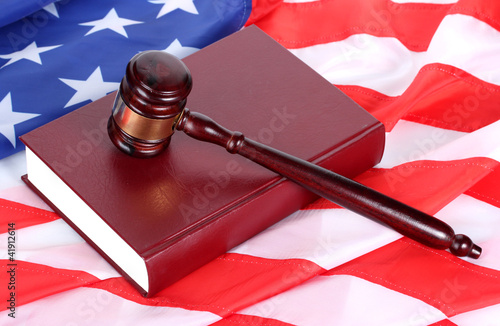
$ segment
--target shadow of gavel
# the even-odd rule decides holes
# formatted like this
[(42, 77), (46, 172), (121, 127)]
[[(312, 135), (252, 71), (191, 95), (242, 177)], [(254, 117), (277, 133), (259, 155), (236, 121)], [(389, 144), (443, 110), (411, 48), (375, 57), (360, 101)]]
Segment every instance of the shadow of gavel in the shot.
[(185, 107), (187, 97), (191, 90), (192, 84), (191, 74), (183, 62), (168, 53), (160, 51), (146, 51), (134, 56), (127, 66), (125, 76), (121, 83), (108, 124), (108, 132), (113, 143), (122, 151), (132, 156), (145, 158), (155, 156), (167, 148), (175, 130), (181, 131), (195, 139), (216, 144), (225, 148), (229, 153), (241, 155), (285, 177), (310, 191), (343, 207), (368, 218), (378, 221), (414, 240), (435, 249), (449, 249), (451, 253), (457, 256), (479, 257), (482, 249), (473, 243), (466, 235), (458, 234), (446, 223), (352, 180), (306, 161), (246, 138), (239, 132), (232, 132), (221, 126), (203, 114), (192, 112)]

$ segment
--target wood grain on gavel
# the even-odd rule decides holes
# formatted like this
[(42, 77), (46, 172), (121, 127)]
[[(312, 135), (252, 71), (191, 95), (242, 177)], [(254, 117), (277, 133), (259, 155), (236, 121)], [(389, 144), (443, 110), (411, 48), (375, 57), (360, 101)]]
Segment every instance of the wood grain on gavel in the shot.
[(456, 235), (453, 229), (447, 224), (429, 215), (331, 171), (244, 137), (241, 133), (229, 131), (203, 114), (192, 112), (185, 107), (187, 97), (191, 90), (192, 84), (191, 74), (182, 61), (167, 53), (160, 51), (146, 51), (135, 56), (129, 63), (114, 104), (112, 115), (109, 120), (108, 127), (110, 138), (117, 147), (129, 155), (146, 158), (159, 154), (168, 146), (175, 129), (183, 132), (196, 139), (216, 144), (226, 148), (229, 153), (241, 155), (287, 178), (314, 193), (358, 214), (380, 222), (406, 236), (435, 249), (449, 249), (454, 255), (478, 258), (481, 253), (481, 248), (473, 243), (469, 237), (461, 234)]

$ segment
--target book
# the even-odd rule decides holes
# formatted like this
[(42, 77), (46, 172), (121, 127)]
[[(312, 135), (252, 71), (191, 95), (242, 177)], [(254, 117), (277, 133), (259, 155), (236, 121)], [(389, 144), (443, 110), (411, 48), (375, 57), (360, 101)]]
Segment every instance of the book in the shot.
[[(107, 134), (107, 123), (115, 97), (112, 93), (24, 135), (21, 139), (26, 146), (27, 174), (22, 179), (48, 203), (71, 226), (145, 296), (151, 296), (171, 284), (311, 202), (318, 197), (293, 183), (242, 157), (229, 154), (224, 148), (195, 140), (180, 132), (175, 133), (167, 150), (158, 156), (147, 159), (129, 157), (114, 147)], [(193, 89), (186, 103), (190, 110), (206, 114), (225, 127), (242, 132), (245, 136), (352, 178), (380, 161), (384, 149), (385, 133), (383, 125), (325, 79), (256, 27), (248, 27), (209, 46), (184, 59), (193, 76)]]

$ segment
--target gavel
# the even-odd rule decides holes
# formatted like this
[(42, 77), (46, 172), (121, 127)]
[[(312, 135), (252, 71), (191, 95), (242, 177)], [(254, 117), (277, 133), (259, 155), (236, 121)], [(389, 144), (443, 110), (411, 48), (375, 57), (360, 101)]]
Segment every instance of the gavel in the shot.
[(108, 123), (108, 133), (113, 144), (126, 154), (141, 158), (153, 157), (167, 148), (175, 130), (181, 131), (195, 139), (224, 147), (229, 153), (238, 154), (294, 182), (308, 190), (347, 209), (388, 226), (401, 234), (429, 247), (442, 250), (449, 249), (451, 253), (457, 256), (479, 257), (482, 251), (468, 236), (455, 233), (452, 227), (440, 220), (339, 174), (247, 138), (241, 132), (233, 132), (221, 126), (203, 114), (192, 112), (186, 107), (187, 98), (192, 88), (192, 76), (186, 65), (176, 57), (163, 51), (145, 51), (134, 56), (127, 65), (125, 75), (121, 82)]

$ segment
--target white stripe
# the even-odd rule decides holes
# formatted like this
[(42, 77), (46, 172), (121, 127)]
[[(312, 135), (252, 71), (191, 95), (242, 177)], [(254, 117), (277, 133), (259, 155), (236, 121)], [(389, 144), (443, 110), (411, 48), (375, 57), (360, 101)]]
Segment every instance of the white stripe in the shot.
[[(429, 157), (430, 153), (438, 152), (448, 145), (467, 135), (466, 133), (450, 130), (438, 128), (418, 123), (402, 120), (400, 120), (395, 126), (392, 131), (386, 134), (386, 148), (382, 160), (377, 166), (379, 168), (391, 168), (401, 164), (413, 161), (421, 160)], [(468, 155), (470, 152), (461, 148), (460, 152), (464, 152)]]
[(193, 311), (180, 308), (168, 307), (157, 307), (138, 304), (121, 298), (104, 290), (88, 288), (79, 288), (47, 297), (28, 304), (17, 307), (15, 318), (9, 318), (5, 310), (0, 315), (0, 324), (7, 326), (13, 325), (18, 326), (37, 326), (54, 325), (77, 326), (108, 326), (113, 325), (134, 326), (138, 325), (159, 326), (170, 325), (199, 326), (212, 324), (222, 318), (212, 313), (203, 311)]
[(465, 159), (473, 157), (487, 157), (500, 162), (500, 144), (497, 139), (500, 139), (500, 121), (496, 122), (470, 133), (461, 132), (438, 128), (422, 124), (400, 120), (391, 132), (386, 134), (386, 150), (381, 162), (376, 166), (380, 168), (390, 168), (408, 162), (422, 160), (448, 161)]
[(402, 325), (429, 325), (446, 317), (441, 311), (419, 300), (356, 277), (345, 275), (337, 275), (333, 276), (319, 276), (303, 284), (240, 311), (239, 313), (275, 319), (292, 324), (305, 326), (330, 325), (340, 326), (349, 325), (369, 325), (373, 326)]
[(497, 305), (489, 306), (481, 309), (475, 310), (468, 312), (449, 318), (452, 322), (458, 325), (463, 326), (475, 326), (479, 325), (490, 326), (500, 326), (500, 306), (498, 303)]
[(316, 45), (298, 49), (290, 49), (290, 51), (315, 70), (330, 82), (337, 85), (356, 85), (366, 87), (388, 95), (395, 96), (402, 94), (409, 86), (424, 63), (425, 53), (410, 52), (398, 39), (387, 37), (377, 37), (366, 34), (353, 35), (342, 41)]
[[(466, 133), (441, 147), (437, 150), (429, 152), (423, 156), (423, 159), (434, 160), (454, 160), (463, 159), (471, 157), (488, 157), (500, 162), (500, 144), (498, 140), (500, 139), (500, 120), (494, 123), (493, 123), (471, 133)], [(448, 131), (446, 134), (450, 134)]]
[(441, 23), (434, 36), (430, 46), (427, 52), (427, 62), (438, 62), (454, 66), (466, 71), (483, 80), (500, 86), (500, 67), (497, 62), (500, 58), (500, 32), (489, 25), (473, 17), (464, 15), (457, 14), (446, 16)]
[(8, 200), (30, 206), (39, 208), (50, 211), (53, 211), (35, 192), (28, 188), (28, 186), (23, 183), (22, 185), (16, 186), (8, 189), (0, 190), (0, 198)]
[(326, 269), (330, 269), (386, 244), (398, 239), (401, 235), (384, 226), (344, 209), (329, 209), (325, 210), (316, 210), (300, 211), (283, 220), (232, 250), (231, 252), (275, 259), (302, 258), (313, 262)]
[[(120, 276), (116, 270), (110, 265), (73, 230), (62, 219), (51, 222), (16, 230), (16, 259), (23, 261), (45, 265), (56, 268), (79, 270), (89, 273), (100, 279)], [(7, 258), (7, 246), (0, 246), (0, 256), (3, 260)], [(7, 243), (7, 233), (0, 234), (0, 243)]]
[(432, 63), (441, 63), (455, 66), (485, 81), (495, 84), (500, 86), (500, 68), (498, 64), (500, 49), (500, 32), (487, 24), (470, 16), (456, 14), (446, 16), (437, 30), (431, 42), (427, 52), (415, 52), (408, 50), (398, 39), (387, 37), (377, 37), (365, 34), (353, 35), (346, 39), (338, 42), (326, 43), (303, 48), (289, 50), (332, 83), (340, 85), (356, 85), (366, 87), (390, 96), (400, 95), (408, 88), (418, 72), (424, 65)]
[(500, 230), (500, 209), (469, 196), (465, 195), (460, 195), (435, 215), (438, 218), (452, 226), (456, 234), (465, 234), (471, 238), (473, 242), (482, 247), (483, 251), (479, 259), (462, 258), (471, 263), (496, 270), (500, 270), (500, 262), (498, 254), (498, 248), (500, 248), (500, 235), (497, 230)]

